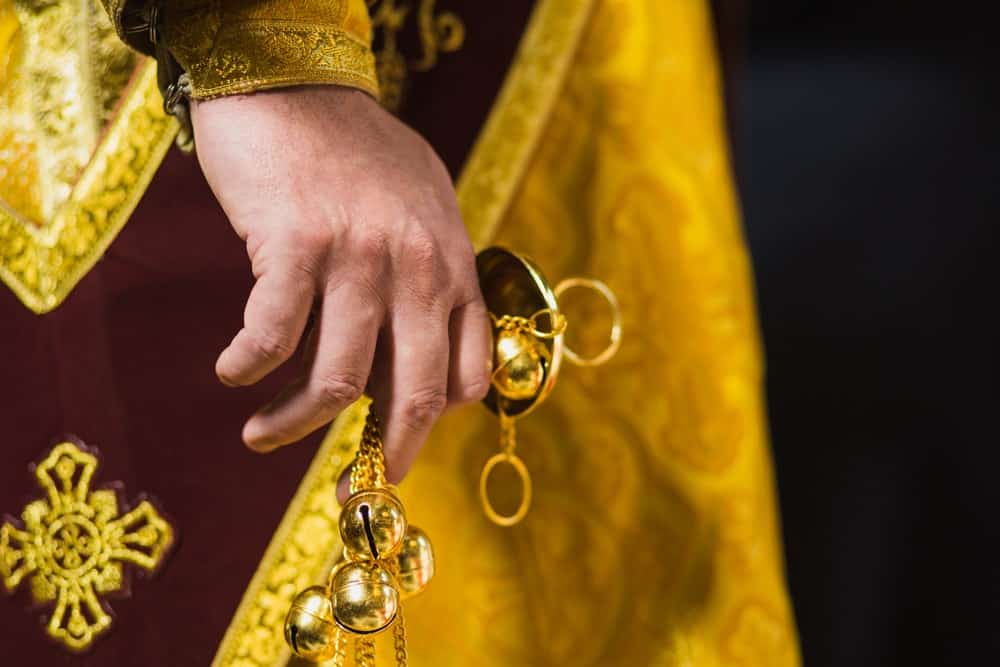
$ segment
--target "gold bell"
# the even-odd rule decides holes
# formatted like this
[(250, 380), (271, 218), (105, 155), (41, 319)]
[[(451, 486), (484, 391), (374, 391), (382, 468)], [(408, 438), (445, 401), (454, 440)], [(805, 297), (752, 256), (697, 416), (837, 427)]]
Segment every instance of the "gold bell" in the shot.
[(351, 496), (345, 503), (342, 509), (339, 522), (341, 536), (345, 549), (351, 558), (358, 560), (377, 559), (391, 557), (401, 546), (406, 530), (406, 520), (403, 506), (399, 499), (388, 489), (376, 488), (358, 492)]
[(536, 396), (542, 388), (545, 379), (547, 360), (547, 351), (543, 346), (537, 345), (533, 337), (521, 331), (505, 331), (499, 333), (495, 342), (494, 370), (492, 377), (492, 384), (500, 394), (511, 400), (527, 400)]
[(423, 591), (435, 573), (435, 566), (433, 550), (430, 540), (424, 531), (415, 526), (409, 525), (403, 543), (395, 559), (397, 575), (396, 579), (402, 598), (406, 599)]
[(393, 577), (375, 561), (341, 563), (331, 574), (330, 587), (334, 621), (341, 627), (350, 632), (357, 634), (372, 634), (382, 631), (390, 625), (397, 615), (399, 603), (399, 594), (394, 584)]
[(285, 638), (295, 655), (308, 661), (319, 662), (331, 659), (336, 651), (336, 638), (337, 628), (335, 622), (332, 603), (323, 587), (313, 586), (302, 591), (294, 599), (286, 618), (284, 628)]

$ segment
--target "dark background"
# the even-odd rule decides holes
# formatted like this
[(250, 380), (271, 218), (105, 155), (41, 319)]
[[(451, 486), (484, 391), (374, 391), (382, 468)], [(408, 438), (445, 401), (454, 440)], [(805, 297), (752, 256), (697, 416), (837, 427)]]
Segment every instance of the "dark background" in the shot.
[(768, 395), (787, 556), (787, 569), (806, 666), (1000, 664), (1000, 556), (996, 549), (1000, 519), (1000, 454), (995, 422), (994, 342), (996, 227), (999, 221), (1000, 87), (989, 42), (1000, 30), (969, 3), (775, 1), (731, 5), (719, 18), (745, 28), (737, 47), (729, 103), (748, 239), (754, 256), (768, 368)]

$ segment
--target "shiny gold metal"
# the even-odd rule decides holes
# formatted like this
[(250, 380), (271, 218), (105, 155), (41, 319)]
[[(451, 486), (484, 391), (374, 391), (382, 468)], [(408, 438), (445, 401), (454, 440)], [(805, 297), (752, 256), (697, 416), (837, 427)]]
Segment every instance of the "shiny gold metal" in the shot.
[(294, 599), (285, 620), (284, 632), (286, 641), (297, 657), (316, 662), (321, 662), (331, 659), (337, 651), (337, 635), (339, 630), (334, 619), (332, 603), (324, 587), (314, 586), (300, 592)]
[[(515, 454), (516, 442), (514, 419), (526, 415), (542, 403), (554, 387), (563, 355), (576, 365), (595, 366), (605, 363), (618, 352), (622, 334), (622, 313), (615, 294), (602, 282), (586, 278), (571, 278), (563, 281), (553, 290), (539, 269), (531, 260), (503, 248), (489, 247), (477, 255), (477, 269), (481, 287), (494, 329), (493, 362), (490, 390), (484, 400), (487, 407), (499, 416), (501, 451), (487, 461), (481, 473), (479, 487), (481, 505), (487, 517), (496, 524), (507, 527), (517, 524), (525, 517), (530, 507), (532, 492), (531, 477), (522, 460)], [(563, 341), (568, 322), (559, 308), (558, 298), (572, 288), (588, 288), (599, 292), (609, 303), (614, 313), (609, 345), (595, 357), (583, 357), (570, 349)], [(502, 463), (512, 465), (522, 483), (521, 501), (513, 514), (503, 515), (497, 512), (489, 495), (488, 484), (493, 468)]]
[[(288, 615), (285, 631), (286, 641), (298, 656), (315, 661), (333, 660), (333, 667), (342, 667), (346, 658), (348, 634), (353, 635), (356, 666), (374, 667), (375, 647), (371, 636), (386, 629), (397, 619), (394, 643), (398, 667), (406, 666), (405, 632), (402, 627), (400, 601), (422, 591), (434, 573), (433, 551), (429, 539), (419, 528), (408, 526), (403, 506), (393, 487), (386, 482), (383, 447), (378, 420), (369, 407), (350, 478), (351, 495), (342, 507), (339, 524), (344, 557), (330, 571), (327, 589), (308, 589), (298, 596)], [(327, 624), (335, 629), (331, 641)]]
[[(510, 527), (522, 521), (529, 511), (532, 499), (532, 484), (530, 475), (526, 466), (518, 456), (512, 453), (500, 452), (488, 459), (481, 472), (479, 487), (480, 498), (483, 509), (488, 518), (495, 524), (505, 527)], [(502, 463), (512, 465), (522, 483), (522, 498), (517, 508), (512, 515), (503, 515), (496, 511), (489, 496), (488, 487), (488, 480), (495, 467)]]
[(529, 400), (538, 394), (545, 380), (545, 373), (549, 360), (545, 354), (546, 349), (537, 343), (530, 334), (515, 330), (501, 330), (496, 337), (494, 356), (494, 370), (491, 377), (492, 386), (505, 398), (515, 401)]
[(590, 367), (602, 365), (611, 359), (617, 352), (621, 344), (622, 332), (622, 311), (616, 295), (606, 284), (599, 280), (579, 277), (562, 280), (555, 288), (554, 293), (560, 299), (567, 290), (578, 288), (587, 288), (596, 291), (603, 296), (612, 309), (612, 325), (609, 344), (603, 351), (592, 357), (581, 357), (567, 345), (564, 346), (564, 354), (568, 360), (578, 366)]
[[(485, 249), (477, 255), (477, 269), (481, 288), (489, 313), (495, 313), (498, 325), (504, 316), (536, 322), (545, 314), (551, 322), (559, 318), (559, 310), (555, 294), (538, 267), (529, 259), (506, 249), (494, 246)], [(561, 332), (554, 335), (535, 336), (533, 348), (542, 361), (541, 380), (532, 374), (519, 374), (520, 380), (512, 385), (500, 384), (516, 395), (526, 394), (527, 378), (539, 388), (526, 398), (513, 398), (500, 392), (494, 382), (484, 401), (487, 407), (495, 413), (503, 412), (513, 417), (526, 415), (545, 399), (555, 384), (562, 356), (563, 338)], [(504, 344), (508, 347), (523, 349), (523, 345)], [(504, 342), (498, 334), (497, 343)], [(550, 330), (556, 330), (555, 326), (550, 326)], [(545, 328), (536, 326), (540, 331)], [(510, 360), (500, 357), (505, 362)]]
[(407, 525), (404, 508), (397, 496), (387, 488), (376, 488), (357, 492), (346, 501), (342, 509), (339, 522), (341, 536), (345, 549), (351, 558), (357, 560), (388, 558), (395, 554), (402, 544)]
[(329, 587), (333, 609), (333, 616), (337, 625), (354, 634), (374, 634), (386, 629), (397, 615), (400, 597), (391, 574), (376, 561), (348, 561), (335, 568), (331, 574)]
[(401, 548), (395, 558), (396, 581), (403, 599), (416, 595), (424, 590), (435, 573), (435, 565), (433, 549), (430, 540), (424, 531), (413, 525), (409, 525)]

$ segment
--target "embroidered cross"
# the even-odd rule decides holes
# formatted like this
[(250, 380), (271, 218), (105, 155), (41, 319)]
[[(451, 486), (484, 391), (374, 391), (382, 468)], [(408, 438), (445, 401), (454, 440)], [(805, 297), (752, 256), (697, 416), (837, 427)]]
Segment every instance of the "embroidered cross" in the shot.
[(116, 491), (107, 489), (91, 490), (91, 482), (97, 467), (97, 458), (69, 441), (56, 446), (34, 471), (39, 484), (47, 497), (29, 503), (22, 512), (23, 529), (9, 521), (0, 526), (0, 576), (7, 591), (13, 593), (24, 578), (29, 578), (31, 595), (36, 603), (55, 605), (46, 627), (47, 634), (70, 650), (81, 652), (112, 625), (110, 607), (100, 596), (123, 590), (126, 584), (123, 566), (131, 564), (147, 571), (155, 570), (172, 544), (173, 530), (148, 501), (142, 501), (132, 510), (122, 515)]

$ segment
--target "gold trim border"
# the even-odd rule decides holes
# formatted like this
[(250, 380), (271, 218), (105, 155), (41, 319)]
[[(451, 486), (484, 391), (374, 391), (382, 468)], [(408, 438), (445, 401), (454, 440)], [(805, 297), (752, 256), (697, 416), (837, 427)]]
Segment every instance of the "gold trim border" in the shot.
[(539, 0), (500, 92), (464, 167), (457, 184), (458, 202), (473, 244), (478, 250), (487, 245), (494, 236), (528, 165), (560, 93), (584, 29), (593, 11), (595, 0)]
[[(539, 0), (500, 93), (463, 170), (457, 186), (458, 198), (469, 235), (477, 248), (485, 246), (494, 235), (535, 150), (570, 67), (581, 36), (592, 13), (595, 0)], [(218, 649), (211, 667), (274, 667), (287, 664), (291, 657), (282, 635), (283, 617), (295, 592), (322, 579), (339, 555), (338, 507), (335, 498), (336, 483), (358, 441), (366, 407), (359, 403), (346, 410), (333, 424), (315, 456), (249, 584)]]
[(68, 198), (48, 224), (39, 226), (4, 207), (0, 207), (0, 278), (30, 310), (38, 314), (50, 312), (61, 304), (80, 281), (94, 266), (127, 222), (166, 154), (178, 129), (177, 122), (163, 112), (157, 85), (155, 61), (146, 60), (137, 66), (133, 81), (123, 96), (120, 108)]
[(316, 583), (333, 565), (341, 551), (338, 523), (340, 510), (336, 500), (336, 485), (341, 473), (351, 461), (363, 427), (367, 408), (364, 402), (358, 402), (341, 413), (330, 428), (288, 507), (259, 564), (218, 648), (211, 667), (269, 667), (286, 663), (291, 656), (283, 637), (283, 623), (292, 598), (298, 591)]

